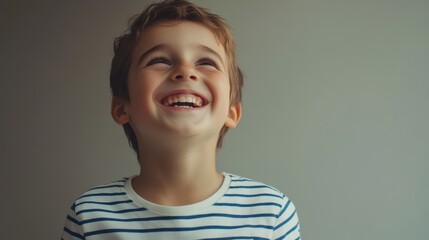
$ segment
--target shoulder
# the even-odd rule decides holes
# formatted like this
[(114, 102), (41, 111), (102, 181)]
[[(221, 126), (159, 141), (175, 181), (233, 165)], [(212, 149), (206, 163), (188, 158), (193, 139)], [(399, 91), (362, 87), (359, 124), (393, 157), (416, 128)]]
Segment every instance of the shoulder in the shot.
[(86, 191), (77, 198), (73, 204), (72, 209), (77, 213), (90, 209), (97, 207), (103, 206), (104, 207), (113, 206), (121, 203), (125, 203), (129, 201), (126, 196), (126, 194), (124, 186), (126, 182), (129, 178), (124, 178), (119, 180), (105, 184), (96, 186)]
[(281, 211), (282, 208), (291, 201), (287, 196), (276, 188), (267, 184), (254, 180), (236, 175), (232, 174), (226, 174), (231, 178), (230, 188), (227, 196), (234, 197), (239, 197), (243, 202), (243, 198), (256, 202), (264, 203), (268, 205), (276, 206)]
[(255, 193), (259, 192), (265, 194), (270, 194), (277, 197), (282, 198), (286, 197), (284, 194), (274, 187), (258, 181), (247, 178), (232, 174), (227, 174), (230, 178), (231, 180), (230, 189), (247, 189), (249, 193), (250, 192), (255, 192)]
[(275, 222), (273, 222), (274, 237), (273, 239), (296, 239), (300, 239), (300, 227), (297, 212), (294, 204), (288, 197), (277, 189), (269, 185), (246, 178), (231, 174), (227, 174), (230, 176), (231, 180), (229, 196), (235, 197), (237, 202), (244, 203), (245, 206), (252, 206), (251, 211), (256, 212), (259, 210), (266, 212), (270, 212), (275, 218)]
[(88, 190), (78, 197), (72, 205), (68, 212), (63, 230), (63, 239), (71, 239), (70, 236), (74, 239), (78, 238), (80, 239), (84, 239), (84, 232), (85, 234), (84, 225), (94, 220), (90, 220), (103, 217), (110, 216), (115, 213), (120, 209), (129, 206), (130, 201), (126, 196), (124, 186), (128, 178), (123, 179), (106, 184), (94, 187)]

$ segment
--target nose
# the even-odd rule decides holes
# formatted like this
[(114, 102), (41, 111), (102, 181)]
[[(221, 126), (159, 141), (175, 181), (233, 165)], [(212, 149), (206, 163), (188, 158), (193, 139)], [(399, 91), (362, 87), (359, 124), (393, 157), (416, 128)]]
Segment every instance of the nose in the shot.
[(181, 64), (177, 66), (172, 73), (172, 77), (171, 75), (172, 80), (196, 80), (198, 79), (197, 75), (194, 70), (193, 67), (188, 64)]

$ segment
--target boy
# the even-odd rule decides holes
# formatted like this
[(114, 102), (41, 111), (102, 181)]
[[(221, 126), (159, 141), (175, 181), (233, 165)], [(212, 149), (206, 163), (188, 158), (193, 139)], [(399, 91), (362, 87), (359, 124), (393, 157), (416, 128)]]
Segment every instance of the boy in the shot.
[(248, 179), (225, 173), (218, 173), (216, 169), (216, 153), (227, 130), (236, 127), (241, 117), (241, 90), (243, 78), (235, 58), (235, 45), (230, 29), (220, 17), (186, 1), (171, 1), (167, 0), (150, 6), (132, 21), (129, 32), (115, 40), (110, 82), (113, 95), (111, 112), (114, 120), (123, 127), (131, 145), (137, 154), (140, 166), (140, 175), (94, 188), (82, 195), (73, 205), (67, 218), (61, 239), (300, 239), (299, 224), (295, 208), (289, 199), (272, 187)]

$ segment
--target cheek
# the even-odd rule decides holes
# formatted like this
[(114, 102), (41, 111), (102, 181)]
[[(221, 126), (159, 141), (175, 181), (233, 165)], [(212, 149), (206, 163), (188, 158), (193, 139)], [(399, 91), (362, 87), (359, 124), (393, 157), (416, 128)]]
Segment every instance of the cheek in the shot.
[(154, 92), (158, 85), (157, 79), (161, 78), (152, 72), (142, 72), (134, 79), (133, 80), (133, 84), (129, 84), (130, 98), (132, 94), (135, 100), (136, 99), (151, 99)]
[(216, 71), (211, 71), (213, 72), (207, 72), (204, 74), (204, 78), (207, 79), (210, 84), (215, 85), (219, 87), (221, 87), (222, 88), (218, 90), (229, 90), (230, 85), (228, 76), (220, 72)]
[(218, 77), (214, 83), (216, 86), (218, 90), (218, 92), (222, 94), (223, 95), (228, 95), (226, 96), (221, 96), (223, 97), (227, 100), (229, 100), (230, 84), (229, 78), (227, 76), (223, 75), (222, 75)]
[(225, 107), (229, 107), (230, 97), (230, 85), (229, 78), (227, 77), (223, 74), (213, 74), (210, 79), (209, 84), (212, 91), (213, 96), (217, 99), (217, 103)]

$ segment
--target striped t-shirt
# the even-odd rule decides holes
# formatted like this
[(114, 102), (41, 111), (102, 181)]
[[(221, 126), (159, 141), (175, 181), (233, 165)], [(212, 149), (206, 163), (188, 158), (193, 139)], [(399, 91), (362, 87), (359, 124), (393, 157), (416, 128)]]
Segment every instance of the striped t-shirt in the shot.
[(75, 201), (68, 214), (62, 235), (62, 239), (114, 240), (171, 239), (177, 240), (206, 239), (300, 239), (300, 228), (297, 213), (294, 205), (286, 196), (274, 188), (252, 180), (229, 174), (225, 174), (224, 182), (217, 192), (209, 198), (198, 203), (184, 206), (163, 206), (152, 203), (140, 197), (133, 189), (131, 185), (131, 177), (119, 181), (93, 188), (85, 193)]

